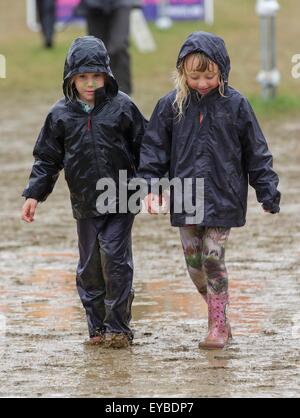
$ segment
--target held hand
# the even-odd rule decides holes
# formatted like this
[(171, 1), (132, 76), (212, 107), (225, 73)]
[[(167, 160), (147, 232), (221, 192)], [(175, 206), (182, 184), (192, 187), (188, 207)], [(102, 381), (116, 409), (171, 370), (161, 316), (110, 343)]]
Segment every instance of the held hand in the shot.
[(265, 213), (274, 214), (275, 214), (279, 213), (279, 210), (274, 210), (263, 207), (262, 207)]
[(158, 196), (155, 195), (151, 193), (150, 193), (145, 197), (144, 201), (146, 208), (149, 214), (158, 214), (157, 208), (158, 206)]
[(279, 206), (281, 198), (281, 194), (278, 190), (277, 193), (275, 197), (272, 201), (267, 201), (262, 203), (262, 207), (265, 212), (272, 214), (276, 214), (280, 212), (280, 206)]
[(22, 209), (22, 220), (26, 221), (24, 222), (30, 223), (34, 221), (34, 217), (36, 209), (38, 202), (37, 200), (30, 198), (28, 198), (25, 202)]
[(147, 209), (148, 213), (153, 214), (157, 214), (162, 213), (166, 214), (167, 212), (166, 210), (168, 205), (166, 199), (162, 196), (158, 196), (154, 194), (150, 193), (145, 197), (144, 202)]

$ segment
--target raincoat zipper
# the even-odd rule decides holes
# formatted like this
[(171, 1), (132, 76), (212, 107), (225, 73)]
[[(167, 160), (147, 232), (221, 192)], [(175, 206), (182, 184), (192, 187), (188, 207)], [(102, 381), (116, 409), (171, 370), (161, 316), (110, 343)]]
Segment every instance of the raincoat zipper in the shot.
[(96, 161), (96, 166), (98, 174), (98, 178), (100, 179), (101, 178), (100, 174), (100, 170), (98, 164), (97, 150), (95, 142), (93, 135), (91, 123), (91, 112), (89, 112), (88, 115), (88, 132), (91, 137), (94, 149)]
[(88, 131), (91, 131), (91, 116), (89, 112), (88, 117)]

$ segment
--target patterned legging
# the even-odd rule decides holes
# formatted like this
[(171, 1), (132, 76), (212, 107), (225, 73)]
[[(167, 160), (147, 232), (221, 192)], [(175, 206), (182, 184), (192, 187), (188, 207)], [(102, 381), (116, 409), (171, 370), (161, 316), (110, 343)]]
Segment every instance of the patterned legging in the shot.
[(228, 238), (230, 232), (230, 228), (220, 228), (200, 227), (195, 225), (180, 228), (180, 235), (188, 271), (191, 278), (198, 290), (205, 298), (207, 293), (216, 294), (227, 292), (228, 288), (228, 280), (227, 271), (225, 265), (225, 248)]

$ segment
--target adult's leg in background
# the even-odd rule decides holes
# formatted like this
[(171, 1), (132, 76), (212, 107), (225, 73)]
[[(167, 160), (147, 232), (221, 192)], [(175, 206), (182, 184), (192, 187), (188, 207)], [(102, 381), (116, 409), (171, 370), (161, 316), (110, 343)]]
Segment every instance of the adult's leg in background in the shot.
[(53, 43), (53, 39), (55, 23), (55, 0), (36, 0), (38, 15), (41, 26), (42, 32), (44, 38), (44, 42), (46, 47), (52, 47)]
[(120, 90), (129, 95), (132, 93), (131, 66), (131, 60), (129, 52), (130, 22), (130, 17), (131, 7), (119, 7), (112, 11), (109, 16), (109, 35), (107, 44), (107, 48), (111, 59), (111, 65), (112, 71), (118, 83)]
[(88, 9), (86, 18), (87, 22), (87, 29), (88, 35), (94, 36), (102, 40), (107, 48), (107, 45), (109, 38), (110, 19), (110, 15), (105, 13), (100, 10), (96, 9)]

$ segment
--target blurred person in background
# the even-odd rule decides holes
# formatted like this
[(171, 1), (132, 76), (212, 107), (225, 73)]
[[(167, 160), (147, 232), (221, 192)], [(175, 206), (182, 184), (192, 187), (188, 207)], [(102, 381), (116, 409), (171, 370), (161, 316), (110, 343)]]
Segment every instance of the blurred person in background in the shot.
[(56, 0), (36, 0), (36, 2), (38, 17), (41, 27), (41, 32), (43, 36), (44, 44), (46, 48), (53, 48), (53, 41), (55, 21), (55, 6)]
[(111, 68), (118, 82), (120, 90), (130, 95), (132, 91), (131, 70), (129, 48), (130, 24), (130, 13), (132, 8), (140, 6), (140, 0), (81, 0), (78, 8), (85, 16), (87, 20), (87, 30), (89, 35), (92, 35), (102, 40), (106, 46), (111, 59)]

